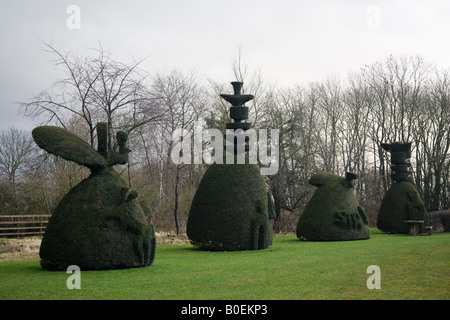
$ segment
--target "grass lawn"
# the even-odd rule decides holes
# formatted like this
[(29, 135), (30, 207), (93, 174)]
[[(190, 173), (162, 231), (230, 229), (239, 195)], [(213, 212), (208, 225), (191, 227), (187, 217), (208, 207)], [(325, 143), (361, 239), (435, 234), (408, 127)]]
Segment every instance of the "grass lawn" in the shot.
[[(134, 269), (99, 271), (81, 271), (81, 289), (68, 290), (66, 283), (69, 273), (47, 271), (41, 268), (38, 259), (30, 259), (0, 262), (0, 300), (13, 299), (187, 299), (275, 299), (279, 300), (304, 299), (450, 299), (450, 233), (436, 233), (431, 236), (417, 236), (385, 234), (371, 228), (371, 240), (336, 242), (310, 242), (300, 241), (293, 235), (276, 236), (272, 246), (265, 250), (252, 251), (218, 252), (198, 251), (189, 244), (182, 244), (158, 246), (154, 263), (151, 267)], [(369, 265), (378, 265), (381, 272), (381, 289), (367, 289), (366, 282), (370, 275), (366, 271)]]

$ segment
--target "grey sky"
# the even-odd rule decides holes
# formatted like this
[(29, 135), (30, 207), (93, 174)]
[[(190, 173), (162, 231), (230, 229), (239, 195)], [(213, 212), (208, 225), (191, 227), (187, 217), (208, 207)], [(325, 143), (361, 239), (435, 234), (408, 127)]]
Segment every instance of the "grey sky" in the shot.
[[(39, 38), (64, 51), (70, 50), (78, 55), (89, 55), (89, 48), (98, 48), (99, 43), (118, 60), (126, 61), (148, 57), (143, 67), (150, 73), (162, 72), (177, 68), (183, 71), (195, 71), (201, 76), (224, 82), (232, 81), (231, 61), (238, 47), (242, 48), (245, 60), (251, 68), (261, 67), (264, 80), (284, 86), (324, 79), (328, 76), (350, 72), (389, 55), (420, 55), (427, 61), (444, 68), (450, 68), (450, 47), (448, 38), (450, 34), (450, 1), (429, 0), (425, 1), (348, 1), (326, 0), (312, 1), (290, 0), (151, 0), (106, 1), (48, 0), (35, 1), (0, 0), (0, 130), (13, 125), (30, 130), (34, 125), (32, 120), (17, 118), (14, 101), (25, 100), (33, 94), (45, 89), (57, 78), (54, 65), (49, 61), (49, 56), (42, 52)], [(66, 11), (71, 4), (80, 7), (80, 29), (69, 29), (66, 24), (70, 15)]]

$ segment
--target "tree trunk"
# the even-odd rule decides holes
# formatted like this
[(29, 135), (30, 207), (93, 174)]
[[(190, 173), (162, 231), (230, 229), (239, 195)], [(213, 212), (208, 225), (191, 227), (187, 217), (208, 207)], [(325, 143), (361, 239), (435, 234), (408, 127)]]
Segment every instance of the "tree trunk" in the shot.
[(181, 166), (177, 165), (176, 170), (175, 190), (175, 197), (174, 216), (176, 230), (176, 234), (179, 235), (181, 233), (180, 230), (178, 213), (179, 203), (179, 189), (180, 171), (180, 167)]

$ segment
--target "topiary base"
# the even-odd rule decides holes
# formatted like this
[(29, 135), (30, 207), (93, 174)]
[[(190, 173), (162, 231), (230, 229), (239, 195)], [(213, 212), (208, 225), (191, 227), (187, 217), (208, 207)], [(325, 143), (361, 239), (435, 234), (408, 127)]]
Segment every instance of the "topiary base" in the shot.
[[(358, 240), (371, 238), (367, 227), (368, 221), (364, 211), (362, 207), (358, 205), (356, 198), (353, 192), (353, 186), (351, 179), (347, 179), (331, 173), (325, 172), (321, 172), (312, 176), (308, 183), (319, 187), (315, 192), (303, 211), (298, 221), (296, 232), (298, 238), (302, 240), (315, 241), (335, 241)], [(353, 179), (357, 176), (349, 173), (348, 175)]]
[(425, 222), (419, 227), (419, 232), (423, 234), (423, 228), (430, 225), (430, 219), (419, 194), (417, 190), (412, 183), (405, 181), (401, 182), (393, 183), (382, 200), (377, 219), (377, 228), (385, 232), (394, 233), (409, 233), (409, 226), (403, 221), (408, 220), (421, 220)]
[(248, 250), (263, 249), (271, 245), (272, 241), (272, 224), (270, 220), (274, 218), (271, 211), (269, 194), (264, 180), (257, 165), (245, 164), (212, 164), (205, 173), (193, 199), (191, 206), (187, 224), (187, 234), (192, 244), (203, 250), (220, 251)]
[(124, 180), (111, 167), (100, 172), (94, 173), (76, 186), (65, 195), (55, 210), (50, 219), (40, 247), (41, 267), (52, 270), (66, 270), (69, 265), (77, 265), (82, 270), (114, 269), (149, 266), (153, 263), (155, 252), (155, 236), (153, 226), (147, 223), (144, 212), (135, 199), (136, 195), (131, 193)]

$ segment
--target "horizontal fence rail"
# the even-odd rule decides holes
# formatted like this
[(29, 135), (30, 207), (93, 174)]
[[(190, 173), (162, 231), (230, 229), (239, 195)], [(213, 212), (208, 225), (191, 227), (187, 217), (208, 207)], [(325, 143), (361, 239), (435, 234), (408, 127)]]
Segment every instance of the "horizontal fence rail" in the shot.
[(37, 235), (43, 235), (47, 226), (50, 215), (46, 214), (41, 215), (0, 215), (0, 237), (9, 237), (14, 236), (19, 237)]

